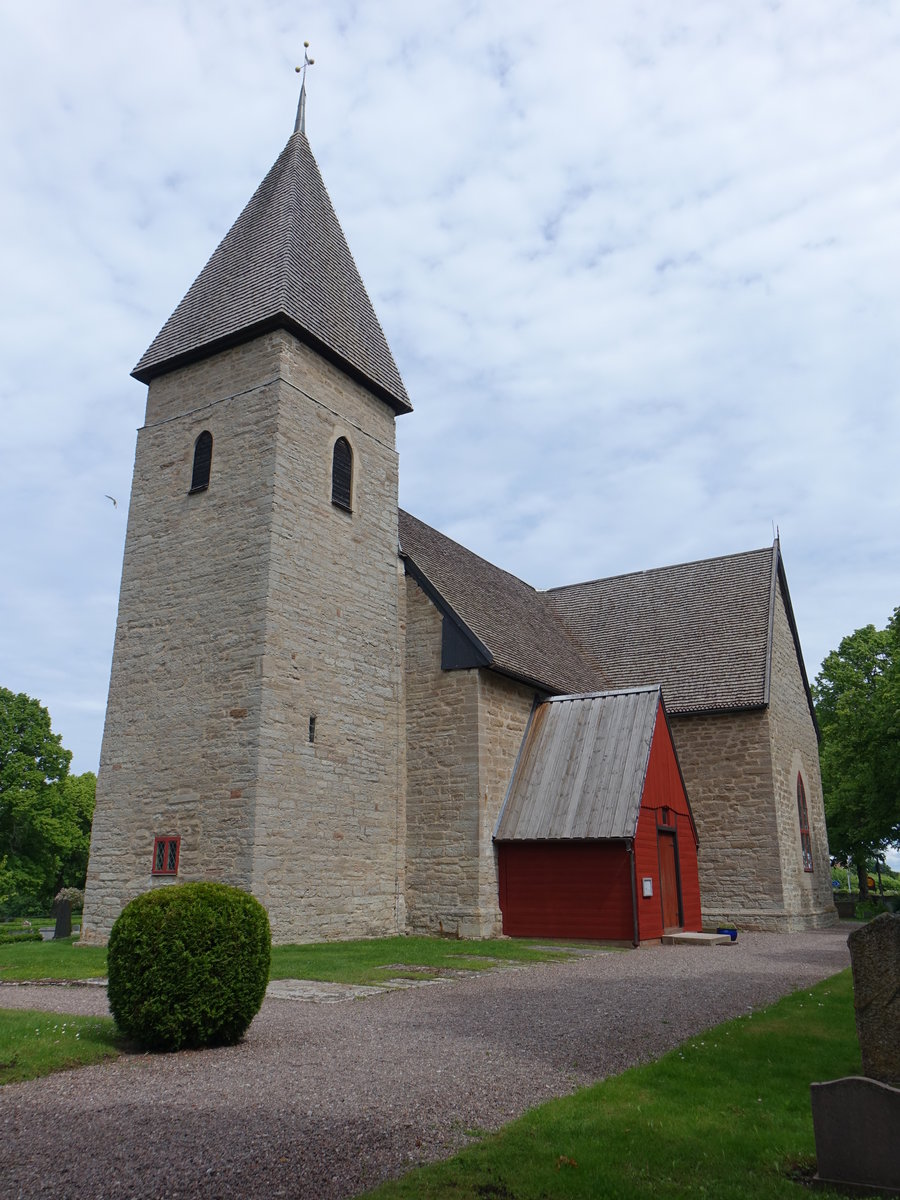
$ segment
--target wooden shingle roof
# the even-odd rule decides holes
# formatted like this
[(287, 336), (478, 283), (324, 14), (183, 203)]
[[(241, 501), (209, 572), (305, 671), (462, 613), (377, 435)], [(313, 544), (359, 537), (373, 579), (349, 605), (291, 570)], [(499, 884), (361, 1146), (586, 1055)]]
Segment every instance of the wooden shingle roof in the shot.
[(610, 578), (550, 590), (545, 596), (561, 618), (601, 665), (611, 687), (623, 688), (652, 683), (662, 683), (669, 713), (715, 711), (761, 707), (767, 704), (774, 589), (781, 559), (776, 542), (775, 547)]
[(683, 714), (762, 708), (768, 706), (776, 587), (780, 589), (813, 722), (815, 717), (778, 542), (772, 547), (541, 591), (493, 565), (401, 510), (400, 540), (408, 571), (428, 587), (432, 597), (482, 652), (482, 664), (535, 684), (552, 695), (663, 686), (668, 713)]
[(382, 329), (351, 254), (304, 133), (298, 130), (290, 138), (281, 154), (185, 296), (133, 370), (133, 376), (146, 383), (155, 376), (275, 328), (286, 328), (384, 399), (398, 413), (411, 411), (411, 404)]
[(496, 567), (401, 509), (399, 515), (400, 550), (411, 574), (426, 586), (435, 601), (484, 652), (485, 665), (553, 692), (580, 692), (595, 689), (600, 670), (566, 627), (544, 595), (512, 575)]

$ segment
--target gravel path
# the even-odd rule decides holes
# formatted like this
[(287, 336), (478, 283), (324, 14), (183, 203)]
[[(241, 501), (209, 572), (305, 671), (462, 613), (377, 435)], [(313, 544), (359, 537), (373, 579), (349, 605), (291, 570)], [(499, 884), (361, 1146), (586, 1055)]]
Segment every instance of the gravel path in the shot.
[[(158, 1056), (127, 1055), (113, 1062), (0, 1089), (0, 1197), (64, 1200), (240, 1197), (244, 1200), (350, 1197), (416, 1163), (448, 1155), (467, 1142), (467, 1131), (498, 1127), (536, 1104), (656, 1056), (702, 1030), (849, 966), (845, 929), (799, 934), (742, 934), (734, 946), (698, 948), (645, 947), (635, 952), (600, 952), (568, 962), (508, 968), (449, 982), (340, 1003), (268, 997), (242, 1044), (232, 1048)], [(106, 1010), (104, 990), (86, 987), (18, 987), (0, 986), (0, 1005), (92, 1014)]]

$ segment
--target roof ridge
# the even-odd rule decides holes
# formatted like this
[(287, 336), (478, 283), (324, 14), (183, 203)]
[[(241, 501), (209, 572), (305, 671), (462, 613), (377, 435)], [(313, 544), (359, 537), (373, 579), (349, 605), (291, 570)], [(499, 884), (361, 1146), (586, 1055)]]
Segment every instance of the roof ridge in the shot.
[(659, 693), (662, 698), (662, 684), (637, 685), (631, 687), (617, 688), (578, 693), (557, 694), (546, 698), (542, 703), (554, 703), (562, 701), (568, 701), (592, 699), (607, 699), (640, 694)]
[(596, 584), (608, 583), (620, 580), (647, 576), (731, 560), (736, 560), (761, 554), (772, 555), (772, 546), (766, 546), (745, 551), (707, 557), (627, 572), (598, 577), (569, 584), (559, 585), (542, 590), (542, 594), (556, 593)]

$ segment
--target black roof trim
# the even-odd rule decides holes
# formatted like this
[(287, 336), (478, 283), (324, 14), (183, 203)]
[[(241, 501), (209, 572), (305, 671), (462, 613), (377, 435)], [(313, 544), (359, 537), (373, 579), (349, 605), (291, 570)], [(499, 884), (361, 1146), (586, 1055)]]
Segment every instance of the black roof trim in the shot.
[(430, 581), (424, 573), (415, 563), (408, 553), (401, 548), (400, 555), (404, 562), (406, 572), (409, 573), (445, 619), (450, 621), (464, 640), (470, 644), (475, 658), (479, 660), (475, 665), (493, 667), (493, 657), (490, 652)]
[(413, 412), (412, 405), (400, 399), (338, 352), (304, 328), (301, 324), (286, 314), (281, 313), (162, 361), (149, 364), (143, 368), (137, 367), (131, 372), (132, 377), (147, 385), (155, 378), (200, 361), (279, 329), (285, 330), (343, 371), (346, 375), (369, 390), (391, 406), (397, 415)]

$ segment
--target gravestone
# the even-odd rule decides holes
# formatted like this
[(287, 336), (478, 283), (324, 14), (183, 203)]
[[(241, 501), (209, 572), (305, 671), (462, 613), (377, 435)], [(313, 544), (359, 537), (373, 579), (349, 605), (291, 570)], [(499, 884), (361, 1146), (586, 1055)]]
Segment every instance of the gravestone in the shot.
[(851, 934), (848, 939), (853, 973), (855, 1015), (864, 1076), (895, 1086), (900, 1086), (900, 915), (884, 913)]
[(900, 990), (900, 915), (885, 913), (849, 935), (856, 1018), (864, 1075), (811, 1084), (811, 1101), (817, 1157), (817, 1184), (851, 1192), (900, 1196)]
[(53, 939), (67, 938), (72, 934), (71, 903), (68, 899), (59, 898), (54, 903), (56, 914), (56, 921)]

